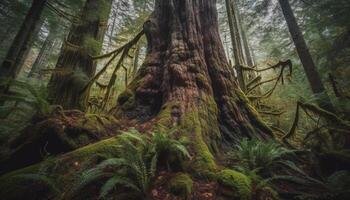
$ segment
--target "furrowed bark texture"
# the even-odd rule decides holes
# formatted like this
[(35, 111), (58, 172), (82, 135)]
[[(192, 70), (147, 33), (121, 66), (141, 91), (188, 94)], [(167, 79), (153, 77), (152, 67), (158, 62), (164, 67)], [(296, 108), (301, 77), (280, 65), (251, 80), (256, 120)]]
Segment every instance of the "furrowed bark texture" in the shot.
[(111, 0), (87, 0), (84, 7), (78, 23), (73, 25), (67, 38), (63, 46), (56, 66), (56, 70), (53, 75), (49, 83), (50, 99), (52, 104), (62, 105), (66, 109), (77, 109), (84, 110), (89, 94), (88, 92), (83, 92), (84, 87), (94, 75), (96, 70), (96, 64), (91, 57), (100, 53), (102, 46), (103, 37), (106, 30), (107, 21), (111, 4)]
[(198, 160), (210, 163), (210, 159), (204, 158), (203, 151), (210, 150), (215, 151), (222, 135), (227, 139), (235, 140), (241, 137), (251, 137), (268, 138), (271, 132), (259, 118), (257, 113), (240, 89), (235, 79), (233, 70), (228, 64), (220, 38), (218, 28), (216, 0), (157, 0), (155, 4), (155, 10), (150, 19), (145, 23), (144, 28), (148, 41), (148, 51), (146, 58), (135, 79), (129, 85), (127, 90), (118, 97), (118, 105), (113, 111), (116, 116), (139, 122), (155, 122), (156, 125), (173, 126), (181, 127), (195, 143), (193, 147)]

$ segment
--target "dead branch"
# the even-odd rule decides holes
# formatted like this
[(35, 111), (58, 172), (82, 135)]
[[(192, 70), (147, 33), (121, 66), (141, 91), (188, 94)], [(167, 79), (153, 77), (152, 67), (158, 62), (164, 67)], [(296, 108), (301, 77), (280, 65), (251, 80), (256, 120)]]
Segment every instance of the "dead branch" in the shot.
[(259, 82), (263, 79), (262, 78), (260, 75), (258, 76), (252, 80), (248, 83), (247, 83), (246, 87), (248, 88), (254, 84)]
[(141, 31), (141, 32), (136, 35), (133, 39), (121, 47), (111, 52), (101, 56), (93, 57), (92, 58), (96, 60), (98, 59), (105, 58), (112, 56), (108, 62), (105, 65), (87, 84), (83, 89), (81, 92), (82, 93), (83, 93), (95, 83), (105, 71), (106, 71), (109, 66), (119, 54), (120, 54), (123, 50), (122, 61), (125, 57), (124, 53), (126, 49), (128, 53), (128, 51), (136, 44), (138, 43), (138, 42), (144, 34), (144, 30)]
[[(273, 93), (275, 89), (276, 89), (279, 82), (281, 81), (282, 84), (284, 84), (284, 72), (287, 67), (289, 70), (289, 74), (286, 76), (292, 76), (292, 62), (289, 60), (286, 61), (281, 61), (277, 64), (271, 67), (270, 68), (270, 69), (274, 68), (281, 67), (281, 69), (280, 73), (275, 79), (276, 81), (273, 87), (268, 91), (264, 94), (260, 96), (248, 96), (248, 98), (252, 100), (266, 98), (270, 97)], [(266, 82), (271, 82), (274, 80), (269, 80)], [(253, 86), (253, 88), (257, 87), (258, 86)], [(259, 82), (258, 85), (260, 84), (261, 85)]]
[(144, 30), (141, 30), (133, 39), (121, 47), (110, 52), (102, 55), (96, 56), (92, 56), (90, 57), (94, 60), (97, 60), (107, 58), (113, 55), (120, 53), (123, 49), (127, 48), (131, 48), (129, 47), (132, 46), (136, 44), (144, 34), (145, 33)]
[(260, 114), (270, 115), (279, 116), (287, 112), (282, 110), (280, 111), (259, 111)]
[[(282, 141), (286, 143), (288, 139), (295, 134), (297, 126), (299, 121), (300, 109), (302, 109), (307, 115), (309, 117), (316, 123), (318, 124), (318, 121), (314, 119), (313, 118), (308, 112), (309, 111), (320, 116), (321, 117), (325, 118), (328, 124), (321, 127), (322, 128), (326, 128), (329, 130), (335, 130), (335, 131), (339, 130), (339, 132), (345, 133), (349, 134), (350, 132), (350, 122), (344, 120), (335, 115), (335, 114), (321, 108), (315, 105), (298, 101), (297, 104), (295, 117), (291, 128), (289, 132), (283, 136)], [(307, 138), (311, 134), (315, 131), (311, 131), (311, 132), (307, 134)]]

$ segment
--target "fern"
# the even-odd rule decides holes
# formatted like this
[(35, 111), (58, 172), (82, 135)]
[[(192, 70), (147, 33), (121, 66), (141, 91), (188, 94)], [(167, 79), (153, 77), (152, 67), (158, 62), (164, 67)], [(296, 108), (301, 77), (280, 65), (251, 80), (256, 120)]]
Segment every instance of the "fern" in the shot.
[[(43, 86), (36, 86), (37, 88), (34, 86), (22, 81), (15, 80), (7, 81), (2, 80), (1, 82), (0, 80), (0, 85), (10, 85), (11, 91), (7, 94), (1, 94), (0, 98), (4, 101), (10, 102), (14, 102), (14, 106), (11, 107), (7, 106), (8, 109), (11, 110), (17, 108), (18, 104), (23, 104), (28, 106), (34, 110), (39, 114), (42, 115), (46, 115), (50, 113), (51, 111), (51, 107), (48, 101), (47, 100), (47, 92), (45, 87)], [(4, 109), (6, 107), (1, 107)], [(3, 113), (6, 111), (2, 111)]]
[(183, 156), (187, 158), (191, 158), (185, 146), (178, 141), (171, 138), (172, 133), (168, 134), (158, 132), (152, 133), (152, 137), (150, 138), (134, 129), (132, 129), (127, 132), (123, 132), (121, 135), (117, 136), (119, 145), (116, 146), (117, 151), (116, 153), (117, 157), (107, 159), (103, 161), (90, 170), (88, 170), (81, 175), (80, 180), (76, 187), (75, 191), (76, 193), (90, 184), (101, 180), (105, 181), (100, 190), (100, 194), (99, 198), (103, 199), (107, 197), (109, 193), (121, 186), (122, 187), (130, 190), (131, 194), (138, 196), (138, 198), (144, 198), (148, 192), (156, 175), (158, 158), (159, 154), (164, 152)]
[(256, 139), (252, 140), (243, 139), (240, 143), (235, 146), (233, 150), (228, 153), (228, 158), (234, 160), (238, 160), (240, 169), (244, 168), (248, 171), (255, 170), (259, 175), (266, 174), (270, 174), (277, 166), (281, 166), (280, 161), (285, 161), (287, 156), (290, 156), (294, 154), (294, 151), (285, 148), (276, 143), (272, 142), (265, 142), (257, 140)]

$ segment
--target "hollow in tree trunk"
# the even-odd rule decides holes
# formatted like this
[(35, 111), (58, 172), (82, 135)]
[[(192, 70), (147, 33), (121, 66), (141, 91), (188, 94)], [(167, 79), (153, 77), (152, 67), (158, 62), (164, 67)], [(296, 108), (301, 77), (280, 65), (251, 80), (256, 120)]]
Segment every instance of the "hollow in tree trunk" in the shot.
[(193, 143), (191, 147), (195, 155), (193, 167), (197, 170), (209, 170), (215, 168), (213, 153), (217, 152), (223, 139), (236, 141), (243, 137), (267, 139), (271, 136), (271, 131), (260, 119), (257, 113), (239, 87), (232, 68), (228, 64), (218, 30), (216, 0), (171, 0), (167, 1), (161, 0), (155, 0), (155, 10), (148, 21), (143, 25), (148, 41), (148, 50), (145, 61), (134, 80), (128, 85), (127, 90), (118, 97), (118, 106), (110, 112), (119, 117), (138, 123), (151, 123), (156, 127), (178, 127), (181, 133), (190, 138)]
[(101, 50), (104, 35), (106, 30), (107, 20), (111, 5), (112, 0), (87, 0), (81, 14), (79, 23), (73, 24), (67, 39), (64, 43), (54, 72), (49, 83), (49, 96), (51, 103), (63, 106), (66, 109), (77, 109), (84, 110), (89, 96), (89, 90), (83, 90), (89, 81), (94, 76), (96, 69), (96, 64), (91, 57), (99, 54)]

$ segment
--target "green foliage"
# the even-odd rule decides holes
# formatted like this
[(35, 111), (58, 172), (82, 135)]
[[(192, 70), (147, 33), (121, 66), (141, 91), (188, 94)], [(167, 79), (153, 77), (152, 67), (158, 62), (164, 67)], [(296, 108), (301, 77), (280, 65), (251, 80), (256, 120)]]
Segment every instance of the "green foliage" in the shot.
[(7, 179), (3, 179), (1, 183), (1, 187), (0, 194), (3, 199), (13, 200), (20, 199), (37, 199), (41, 198), (50, 199), (54, 195), (58, 195), (60, 192), (52, 178), (45, 174), (37, 173), (39, 174), (24, 173), (26, 174), (16, 174)]
[(189, 154), (184, 146), (175, 140), (171, 139), (167, 133), (153, 133), (150, 140), (146, 135), (140, 133), (134, 129), (127, 131), (117, 137), (118, 142), (116, 155), (117, 157), (107, 159), (103, 161), (95, 167), (83, 173), (76, 190), (78, 191), (92, 183), (101, 180), (105, 181), (100, 191), (100, 198), (105, 198), (109, 193), (119, 188), (115, 186), (121, 186), (122, 188), (126, 188), (133, 192), (128, 194), (133, 194), (140, 198), (145, 197), (151, 187), (156, 174), (158, 158), (161, 153), (170, 153), (177, 154), (189, 157)]
[(94, 1), (89, 1), (91, 2), (85, 5), (85, 11), (86, 16), (83, 16), (83, 20), (88, 23), (96, 21), (98, 21), (106, 23), (106, 20), (107, 22), (111, 7), (111, 0), (96, 0)]
[[(34, 86), (28, 83), (20, 81), (14, 80), (8, 81), (10, 80), (2, 80), (0, 84), (1, 85), (10, 85), (11, 90), (9, 94), (1, 94), (1, 99), (4, 101), (16, 102), (12, 108), (13, 109), (17, 109), (19, 104), (24, 104), (28, 106), (29, 106), (40, 115), (47, 115), (51, 113), (51, 107), (48, 101), (47, 100), (47, 92), (45, 88), (46, 87), (40, 86), (37, 88)], [(3, 112), (5, 113), (1, 113), (2, 117), (9, 113)]]
[(239, 172), (233, 170), (225, 169), (218, 173), (218, 179), (219, 183), (225, 186), (230, 188), (234, 192), (231, 194), (227, 194), (240, 200), (247, 200), (251, 199), (252, 194), (251, 181), (249, 177)]
[(192, 192), (193, 184), (193, 182), (191, 178), (188, 174), (180, 173), (178, 173), (171, 179), (168, 186), (170, 191), (177, 196), (179, 196), (183, 198), (184, 199), (189, 199)]
[(47, 100), (47, 92), (46, 87), (40, 85), (38, 86), (30, 84), (26, 82), (14, 80), (4, 80), (4, 79), (0, 81), (0, 85), (10, 85), (10, 92), (7, 94), (0, 94), (0, 100), (6, 102), (0, 106), (0, 141), (6, 140), (8, 136), (12, 135), (23, 128), (29, 123), (33, 116), (43, 117), (51, 114), (52, 110), (52, 106), (50, 104)]
[(96, 38), (90, 37), (86, 37), (84, 40), (83, 44), (83, 48), (85, 52), (86, 52), (90, 55), (95, 56), (93, 55), (98, 55), (100, 53), (102, 46), (102, 42), (95, 39)]
[(293, 151), (287, 149), (276, 143), (271, 141), (267, 142), (255, 139), (251, 140), (243, 139), (235, 147), (235, 149), (228, 153), (229, 159), (234, 160), (238, 160), (239, 164), (234, 167), (242, 171), (255, 171), (261, 175), (267, 174), (271, 174), (275, 168), (281, 166), (281, 162), (285, 161), (287, 156), (293, 155)]

